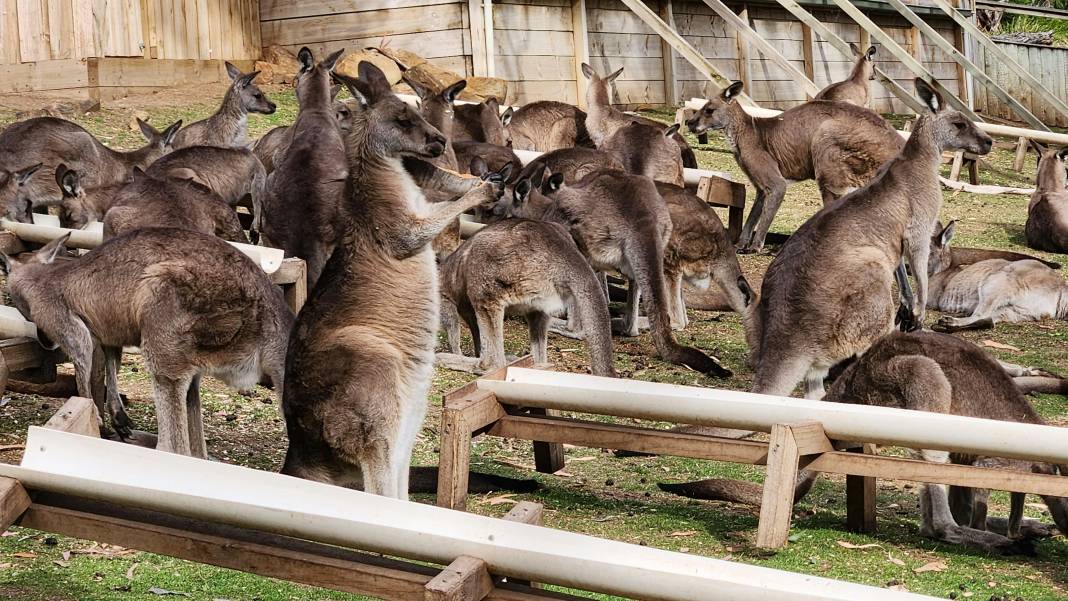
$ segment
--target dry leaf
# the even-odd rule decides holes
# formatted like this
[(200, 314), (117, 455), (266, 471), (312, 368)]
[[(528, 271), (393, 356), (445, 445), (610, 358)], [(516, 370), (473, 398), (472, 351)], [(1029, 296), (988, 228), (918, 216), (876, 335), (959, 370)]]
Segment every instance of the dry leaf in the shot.
[(563, 470), (559, 470), (559, 471), (553, 473), (553, 475), (561, 477), (568, 478), (574, 477), (574, 474), (571, 473)]
[(888, 561), (896, 565), (904, 567), (906, 565), (904, 561), (894, 557), (888, 553)]
[(148, 590), (149, 593), (159, 596), (179, 596), (190, 597), (191, 595), (187, 593), (178, 591), (172, 591), (160, 588), (153, 587)]
[(134, 577), (134, 573), (141, 563), (135, 562), (130, 566), (125, 575), (125, 576), (128, 581), (132, 581)]
[(1001, 343), (991, 340), (987, 339), (982, 341), (982, 345), (986, 347), (1000, 350), (1015, 351), (1020, 351), (1020, 349), (1011, 345)]
[(13, 537), (17, 535), (15, 532), (11, 531), (4, 531), (0, 536), (1, 538)]
[(853, 549), (860, 550), (880, 547), (880, 545), (874, 543), (859, 545), (854, 544), (847, 541), (839, 540), (836, 543), (840, 546), (847, 549)]
[(62, 556), (64, 561), (69, 561), (71, 556), (71, 555), (70, 551), (63, 551)]
[(13, 554), (13, 557), (20, 558), (33, 559), (37, 558), (37, 554), (33, 552), (17, 552)]
[(58, 566), (63, 568), (67, 568), (69, 566), (68, 562), (60, 560), (54, 560), (53, 563)]
[(508, 494), (491, 498), (487, 500), (487, 503), (492, 506), (509, 503), (514, 504), (520, 503), (519, 501), (509, 498), (510, 497), (514, 496), (514, 494)]
[(6, 569), (11, 567), (13, 565), (10, 563), (0, 563), (0, 569)]
[(673, 537), (689, 537), (698, 533), (694, 530), (689, 530), (687, 531), (679, 531), (673, 532), (668, 536)]
[(688, 553), (690, 550), (690, 548), (686, 547), (681, 547), (679, 550), (679, 552), (684, 553)]
[(568, 461), (581, 462), (592, 461), (598, 458), (595, 456), (585, 456), (581, 457), (570, 458)]
[(935, 572), (942, 572), (947, 569), (947, 565), (941, 561), (933, 561), (912, 570), (916, 573)]
[(887, 589), (890, 590), (900, 592), (908, 592), (908, 590), (906, 586), (902, 584), (898, 584), (896, 585), (891, 586)]

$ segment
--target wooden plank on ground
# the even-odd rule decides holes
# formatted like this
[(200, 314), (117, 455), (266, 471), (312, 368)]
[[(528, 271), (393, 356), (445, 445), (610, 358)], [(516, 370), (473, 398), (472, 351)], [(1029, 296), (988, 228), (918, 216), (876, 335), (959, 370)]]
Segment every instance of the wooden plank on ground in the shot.
[(31, 505), (31, 501), (27, 493), (19, 481), (11, 478), (0, 477), (0, 533), (2, 533), (19, 519)]
[(60, 60), (45, 60), (9, 65), (0, 65), (0, 93), (48, 90), (59, 90), (85, 88), (88, 84), (88, 73), (84, 62), (76, 59), (64, 59)]

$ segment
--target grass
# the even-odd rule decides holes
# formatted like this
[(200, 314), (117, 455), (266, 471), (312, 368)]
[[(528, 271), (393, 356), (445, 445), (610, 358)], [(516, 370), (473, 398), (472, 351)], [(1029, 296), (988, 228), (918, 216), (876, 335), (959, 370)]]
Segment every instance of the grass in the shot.
[[(679, 458), (615, 458), (600, 449), (568, 448), (566, 470), (556, 475), (535, 475), (544, 488), (528, 495), (474, 495), (469, 510), (498, 517), (520, 499), (544, 504), (548, 526), (644, 545), (880, 586), (900, 586), (925, 594), (987, 600), (992, 596), (1031, 601), (1063, 599), (1068, 595), (1068, 541), (1061, 537), (1039, 542), (1037, 558), (990, 557), (922, 538), (918, 533), (917, 487), (907, 482), (879, 482), (879, 533), (869, 537), (845, 532), (844, 481), (826, 477), (796, 509), (791, 541), (783, 551), (769, 555), (752, 548), (758, 516), (756, 509), (679, 498), (660, 492), (655, 483), (719, 476), (761, 481), (762, 468)], [(359, 597), (299, 586), (144, 553), (130, 552), (14, 527), (10, 536), (0, 537), (0, 598), (22, 601), (139, 601), (159, 598), (150, 588), (183, 592), (196, 601), (318, 601)], [(284, 428), (266, 390), (244, 398), (208, 379), (203, 396), (209, 452), (219, 460), (258, 469), (278, 470), (285, 450)], [(728, 381), (714, 381), (656, 359), (650, 337), (615, 340), (616, 365), (626, 378), (748, 390), (752, 374), (744, 367), (745, 344), (738, 315), (694, 312), (681, 340), (716, 353), (736, 374)], [(958, 244), (1026, 251), (1022, 233), (1028, 198), (947, 193), (941, 217), (960, 220)], [(209, 89), (177, 101), (153, 98), (129, 100), (78, 121), (113, 145), (130, 148), (140, 138), (128, 125), (135, 112), (145, 110), (157, 126), (180, 118), (191, 121), (209, 114), (221, 90)], [(991, 350), (1006, 360), (1068, 374), (1068, 330), (1063, 323), (1001, 324), (996, 330), (965, 335), (975, 341), (992, 340), (1021, 350)], [(532, 455), (530, 444), (483, 437), (475, 440), (472, 468), (517, 477), (531, 477)], [(42, 423), (59, 407), (60, 400), (10, 394), (0, 412), (0, 446), (19, 444), (28, 425)], [(435, 375), (431, 407), (413, 462), (422, 466), (436, 463), (441, 394), (472, 379), (470, 375), (438, 370)], [(148, 377), (136, 356), (127, 360), (120, 377), (135, 423), (149, 430), (154, 422)], [(790, 233), (821, 206), (814, 184), (806, 182), (791, 187), (773, 230)], [(996, 150), (981, 170), (984, 183), (1027, 186), (1034, 180), (1033, 160), (1021, 175), (1011, 171), (1012, 151)], [(550, 344), (551, 359), (560, 370), (584, 371), (587, 364), (582, 344), (554, 337)], [(714, 136), (711, 144), (696, 149), (702, 166), (728, 171), (744, 179), (721, 137)], [(253, 116), (249, 123), (254, 135), (292, 119), (296, 106), (290, 91), (272, 92), (280, 111), (271, 117)], [(1068, 408), (1063, 397), (1045, 396), (1034, 401), (1040, 412), (1053, 423), (1068, 425)], [(516, 355), (525, 353), (525, 325), (508, 323), (506, 350)], [(759, 282), (771, 255), (740, 257), (749, 281)], [(993, 514), (1007, 514), (1007, 495), (995, 493)], [(1049, 519), (1043, 508), (1031, 504), (1029, 516)], [(18, 462), (18, 450), (0, 453), (0, 460)], [(1068, 256), (1038, 253), (1046, 258), (1068, 264)], [(944, 568), (919, 573), (915, 569), (933, 563)], [(0, 122), (12, 121), (14, 112), (0, 110)], [(875, 545), (860, 550), (838, 544)], [(433, 502), (430, 496), (417, 496), (416, 501)], [(652, 114), (669, 120), (667, 112)]]

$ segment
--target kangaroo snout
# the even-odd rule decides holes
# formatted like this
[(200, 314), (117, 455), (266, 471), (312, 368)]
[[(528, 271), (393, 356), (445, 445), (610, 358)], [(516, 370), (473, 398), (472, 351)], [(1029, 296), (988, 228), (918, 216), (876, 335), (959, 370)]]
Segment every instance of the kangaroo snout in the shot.
[(440, 157), (444, 152), (447, 141), (442, 134), (427, 135), (427, 143), (425, 149), (425, 153), (431, 157)]
[(977, 154), (984, 155), (988, 154), (992, 150), (993, 140), (989, 135), (981, 132), (981, 136), (977, 136), (978, 139), (971, 149), (968, 149)]
[(686, 121), (686, 125), (688, 129), (691, 133), (696, 134), (704, 133), (707, 129), (700, 126), (699, 117), (696, 116)]
[(274, 102), (269, 101), (266, 103), (266, 107), (262, 114), (270, 115), (276, 112), (277, 106)]

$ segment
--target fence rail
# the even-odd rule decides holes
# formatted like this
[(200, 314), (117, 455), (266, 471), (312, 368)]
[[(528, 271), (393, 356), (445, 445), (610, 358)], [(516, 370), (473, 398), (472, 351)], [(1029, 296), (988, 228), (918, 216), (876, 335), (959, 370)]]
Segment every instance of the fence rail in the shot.
[[(1055, 95), (1063, 100), (1068, 98), (1068, 48), (998, 42), (997, 46), (1038, 79)], [(1057, 111), (1022, 81), (1018, 74), (1008, 68), (980, 46), (976, 48), (976, 63), (999, 85), (1005, 89), (1048, 126), (1068, 127), (1068, 118)], [(982, 114), (1003, 119), (1015, 119), (1013, 112), (1006, 104), (981, 86), (975, 86), (975, 109)]]

